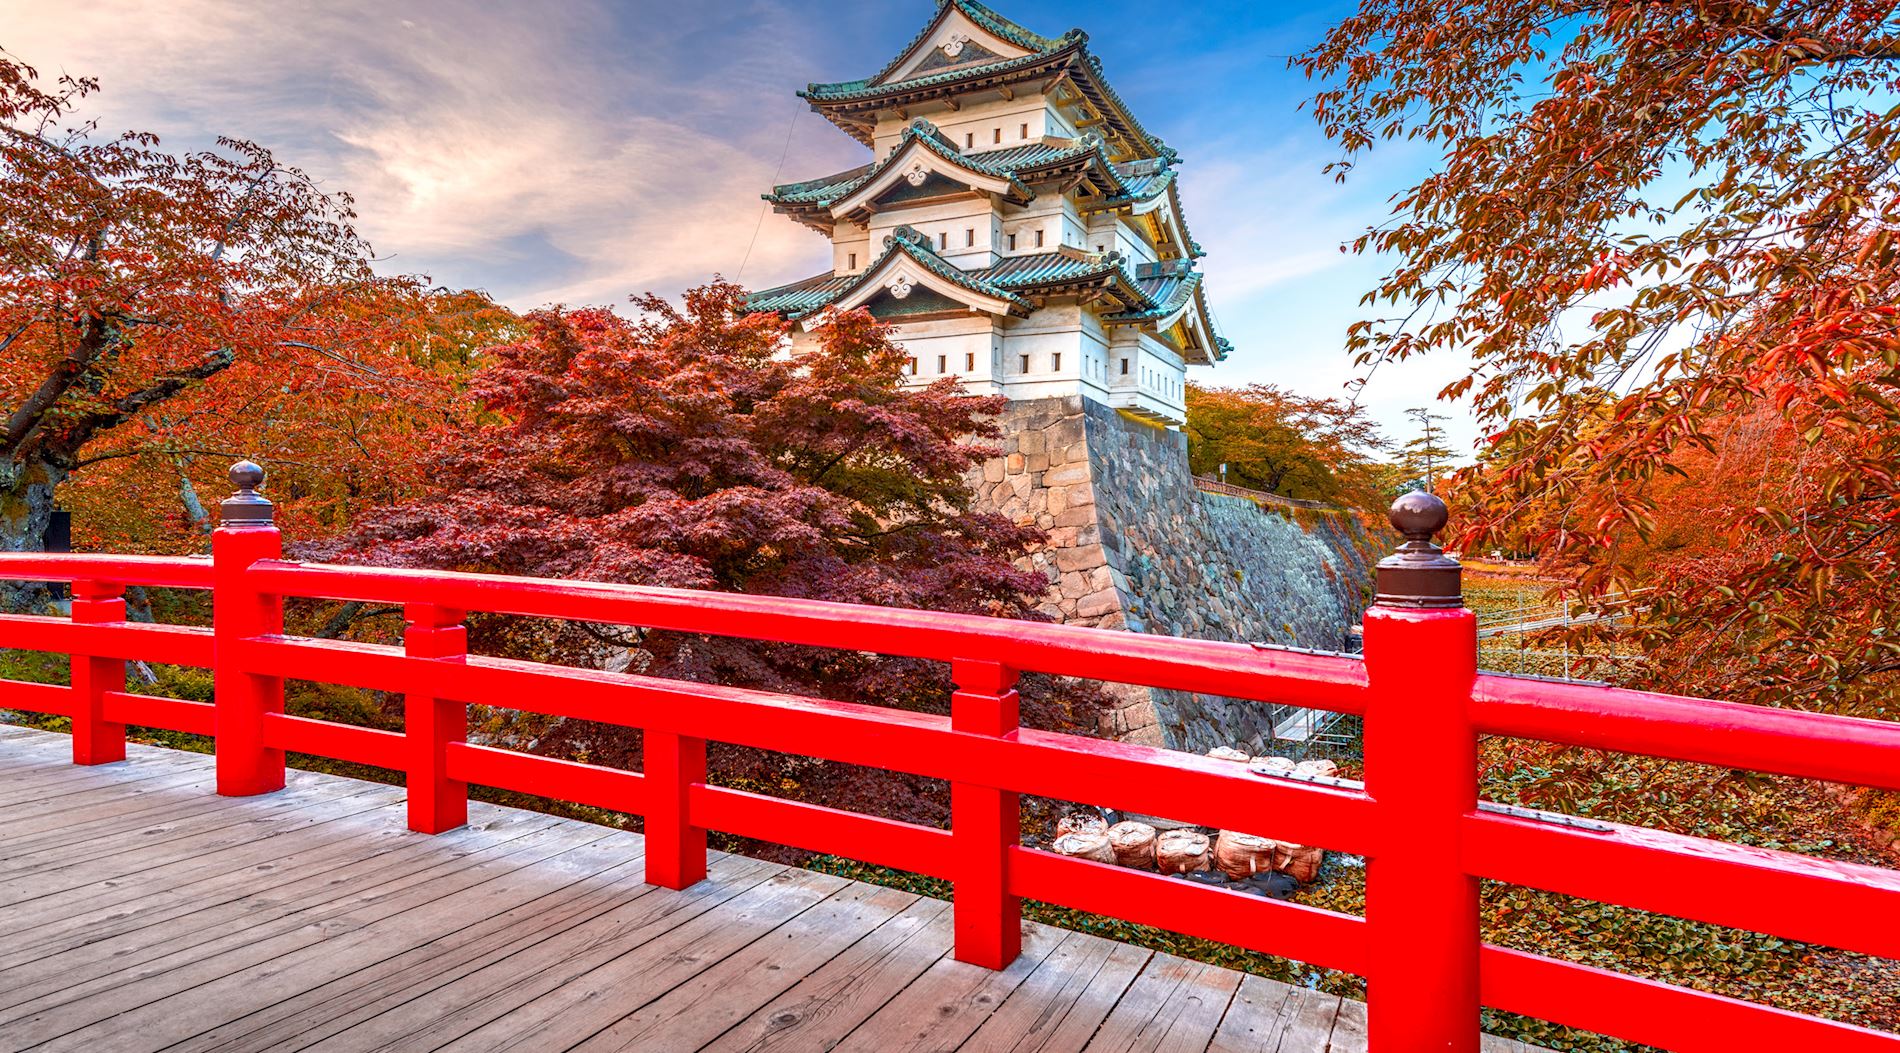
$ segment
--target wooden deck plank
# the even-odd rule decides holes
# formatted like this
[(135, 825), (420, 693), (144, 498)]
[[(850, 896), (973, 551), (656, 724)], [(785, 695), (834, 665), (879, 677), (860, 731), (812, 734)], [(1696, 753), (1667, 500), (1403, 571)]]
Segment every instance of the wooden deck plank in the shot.
[(1330, 1053), (1364, 1053), (1368, 1045), (1366, 1007), (1363, 1002), (1341, 998), (1328, 1046)]
[[(212, 757), (133, 746), (127, 763), (74, 769), (65, 736), (0, 725), (0, 930), (0, 1053), (23, 1049), (101, 1053), (364, 1053), (373, 1050), (783, 1051), (1080, 1053), (1365, 1053), (1364, 1005), (1073, 932), (1026, 925), (1024, 957), (1000, 973), (953, 961), (949, 904), (810, 872), (714, 852), (707, 880), (683, 892), (645, 886), (640, 837), (555, 817), (473, 804), (471, 826), (433, 837), (407, 831), (401, 789), (293, 770), (286, 791), (247, 799), (217, 798), (210, 788)], [(1538, 1053), (1527, 1046), (1486, 1037), (1485, 1053)]]
[(690, 1053), (701, 1048), (920, 899), (912, 893), (852, 883), (705, 970), (572, 1048), (577, 1053), (615, 1053), (626, 1050)]
[[(52, 809), (70, 802), (60, 800), (74, 794), (133, 785), (142, 780), (165, 777), (183, 771), (210, 771), (209, 766), (190, 759), (201, 755), (164, 751), (172, 756), (152, 757), (140, 755), (136, 759), (101, 765), (84, 766), (72, 764), (68, 751), (57, 762), (17, 773), (17, 777), (0, 784), (0, 806), (27, 814), (43, 808)], [(9, 751), (15, 748), (10, 744), (3, 747)]]
[(1079, 1050), (1091, 1039), (1153, 954), (1145, 949), (1079, 934), (1068, 937), (961, 1047), (966, 1050), (1019, 1052)]
[[(503, 817), (505, 842), (486, 848), (480, 834), (462, 834), (457, 846), (447, 846), (449, 863), (420, 838), (396, 866), (387, 855), (312, 876), (298, 884), (242, 898), (233, 909), (196, 912), (107, 941), (70, 948), (0, 977), (0, 1022), (33, 998), (53, 998), (62, 992), (85, 995), (92, 988), (109, 988), (141, 979), (142, 971), (162, 971), (306, 926), (321, 924), (339, 912), (377, 903), (426, 883), (432, 874), (447, 874), (463, 863), (500, 857), (523, 836), (552, 828), (544, 821)], [(76, 975), (87, 978), (81, 988), (72, 988)]]
[(1330, 1044), (1335, 1021), (1342, 1003), (1341, 997), (1303, 988), (1295, 988), (1281, 1008), (1275, 1046), (1269, 1047), (1284, 1053), (1307, 1053), (1327, 1050)]
[[(533, 834), (520, 840), (524, 847), (481, 881), (471, 881), (478, 867), (456, 872), (453, 883), (441, 876), (424, 888), (429, 898), (397, 911), (382, 911), (353, 928), (326, 930), (318, 953), (289, 953), (265, 961), (260, 967), (231, 971), (191, 989), (187, 1000), (164, 999), (113, 1017), (46, 1047), (48, 1052), (89, 1049), (88, 1043), (134, 1035), (141, 1041), (180, 1042), (206, 1032), (232, 1017), (258, 1011), (394, 956), (402, 949), (431, 944), (527, 902), (556, 900), (578, 883), (624, 863), (629, 851), (620, 836), (584, 840), (585, 832), (559, 826), (545, 835)], [(539, 846), (528, 850), (525, 843), (538, 840)]]
[[(405, 831), (374, 855), (345, 856), (289, 875), (289, 880), (256, 884), (217, 903), (199, 902), (151, 924), (127, 926), (122, 932), (94, 935), (82, 930), (77, 937), (23, 963), (0, 971), (0, 1017), (6, 1008), (41, 991), (53, 989), (75, 972), (91, 974), (106, 966), (121, 970), (204, 947), (203, 953), (216, 953), (210, 942), (217, 939), (223, 948), (238, 946), (237, 934), (258, 940), (305, 925), (319, 923), (354, 903), (402, 889), (441, 867), (444, 855), (490, 848), (539, 829), (542, 825), (503, 814), (477, 833), (463, 833), (444, 843)], [(145, 889), (146, 875), (120, 880), (133, 889)]]
[(939, 960), (878, 1011), (854, 1029), (835, 1048), (843, 1053), (919, 1053), (958, 1048), (1056, 948), (1069, 934), (1039, 926), (1027, 926), (1024, 933), (1022, 956), (1004, 970), (994, 971), (945, 957)]
[(631, 836), (624, 861), (568, 888), (523, 904), (443, 938), (423, 944), (250, 1013), (225, 1022), (169, 1049), (168, 1053), (289, 1049), (308, 1045), (406, 1003), (461, 976), (501, 960), (653, 890), (642, 883), (643, 842)]
[(39, 860), (38, 869), (9, 877), (0, 884), (0, 907), (45, 896), (68, 893), (101, 880), (120, 879), (184, 860), (204, 858), (233, 847), (252, 842), (274, 830), (284, 829), (312, 799), (335, 800), (363, 793), (362, 786), (324, 782), (287, 796), (279, 795), (255, 799), (213, 822), (159, 823), (140, 829), (110, 844), (63, 855), (55, 853)]
[(558, 940), (547, 940), (498, 961), (485, 963), (341, 1030), (307, 1045), (294, 1043), (276, 1048), (321, 1051), (432, 1050), (535, 1001), (597, 965), (634, 950), (678, 927), (713, 911), (783, 871), (783, 867), (741, 857), (716, 855), (709, 865), (709, 878), (684, 891), (654, 889), (565, 931)]
[(1282, 1008), (1295, 991), (1290, 985), (1249, 974), (1243, 979), (1208, 1047), (1208, 1053), (1272, 1053), (1278, 1046)]
[(1241, 980), (1241, 975), (1218, 967), (1158, 953), (1153, 956), (1085, 1047), (1086, 1053), (1200, 1053), (1208, 1047)]
[[(392, 883), (400, 887), (355, 895), (257, 927), (273, 934), (262, 940), (251, 927), (167, 955), (132, 969), (117, 969), (79, 988), (68, 988), (48, 998), (30, 1016), (11, 1019), (16, 1010), (0, 1011), (0, 1023), (44, 1045), (44, 1051), (88, 1051), (136, 1026), (159, 1026), (180, 1014), (179, 994), (239, 973), (249, 992), (260, 992), (278, 968), (296, 963), (276, 961), (298, 950), (313, 950), (301, 958), (316, 968), (351, 969), (350, 952), (364, 944), (363, 930), (382, 920), (421, 908), (443, 914), (489, 908), (478, 889), (484, 885), (596, 839), (607, 831), (580, 831), (559, 825), (538, 825), (528, 834), (438, 865), (418, 876)], [(203, 991), (193, 1004), (208, 1002)]]
[(947, 953), (952, 945), (952, 916), (947, 902), (921, 899), (705, 1046), (706, 1053), (763, 1053), (829, 1049)]
[(637, 951), (619, 955), (575, 976), (541, 998), (438, 1048), (462, 1053), (492, 1053), (520, 1049), (566, 1050), (677, 986), (850, 884), (842, 879), (814, 872), (787, 868), (725, 904), (717, 913), (699, 917), (641, 946)]
[(144, 871), (136, 883), (109, 878), (80, 887), (67, 895), (78, 904), (71, 912), (50, 913), (36, 900), (0, 908), (0, 970), (41, 956), (45, 948), (92, 942), (265, 891), (297, 879), (306, 867), (332, 869), (374, 857), (411, 838), (399, 795), (391, 791), (314, 802), (294, 820), (248, 844)]

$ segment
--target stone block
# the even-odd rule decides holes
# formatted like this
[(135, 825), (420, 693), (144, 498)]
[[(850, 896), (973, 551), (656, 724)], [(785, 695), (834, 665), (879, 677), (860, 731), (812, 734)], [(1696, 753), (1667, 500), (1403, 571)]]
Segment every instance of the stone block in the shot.
[(1025, 455), (1027, 470), (1031, 472), (1043, 472), (1050, 468), (1049, 457), (1043, 453), (1032, 453)]
[(1087, 548), (1066, 548), (1058, 550), (1056, 554), (1056, 564), (1062, 572), (1091, 570), (1106, 563), (1105, 553), (1098, 547), (1091, 546)]
[(1111, 589), (1090, 594), (1081, 598), (1077, 603), (1076, 612), (1078, 616), (1086, 618), (1104, 616), (1118, 610), (1121, 606), (1119, 596)]
[(1058, 527), (1065, 527), (1076, 528), (1094, 525), (1094, 514), (1089, 507), (1076, 508), (1070, 507), (1058, 512), (1055, 518), (1055, 522)]
[(1090, 481), (1090, 471), (1087, 464), (1072, 464), (1049, 470), (1043, 474), (1042, 484), (1050, 486), (1083, 483)]
[(1011, 453), (1005, 460), (1005, 468), (1008, 473), (1013, 474), (1024, 472), (1026, 465), (1025, 455), (1018, 453)]
[(1050, 513), (1060, 515), (1068, 506), (1068, 487), (1057, 486), (1047, 489), (1047, 509)]
[(1031, 429), (1018, 433), (1016, 437), (1017, 449), (1024, 454), (1046, 452), (1045, 437), (1043, 431)]
[(992, 458), (983, 465), (983, 477), (985, 481), (992, 484), (1001, 482), (1005, 473), (1005, 462), (1000, 458)]

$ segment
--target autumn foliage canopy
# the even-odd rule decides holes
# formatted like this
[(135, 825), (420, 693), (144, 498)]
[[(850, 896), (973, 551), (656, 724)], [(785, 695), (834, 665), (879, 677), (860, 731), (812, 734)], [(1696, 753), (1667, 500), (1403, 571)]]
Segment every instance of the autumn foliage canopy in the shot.
[(1427, 354), (1466, 353), (1474, 368), (1443, 394), (1470, 399), (1490, 431), (1479, 468), (1460, 481), (1470, 544), (1530, 550), (1574, 571), (1601, 610), (1624, 616), (1670, 686), (1766, 701), (1892, 714), (1893, 675), (1900, 667), (1900, 526), (1900, 332), (1895, 331), (1900, 204), (1893, 172), (1900, 155), (1900, 18), (1891, 6), (1829, 1), (1795, 4), (1368, 1), (1298, 63), (1324, 83), (1312, 111), (1345, 153), (1339, 175), (1385, 141), (1422, 142), (1442, 155), (1435, 171), (1397, 199), (1393, 216), (1351, 247), (1396, 261), (1368, 302), (1384, 316), (1355, 325), (1349, 339), (1363, 365)]

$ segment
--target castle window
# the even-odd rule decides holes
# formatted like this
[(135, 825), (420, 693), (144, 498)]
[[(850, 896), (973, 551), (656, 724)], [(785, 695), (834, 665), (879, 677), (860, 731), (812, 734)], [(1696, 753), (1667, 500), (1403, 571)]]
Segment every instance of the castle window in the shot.
[(939, 374), (947, 373), (947, 356), (943, 355), (939, 355), (937, 365)]
[(974, 133), (966, 133), (966, 149), (973, 148), (974, 142)]
[(939, 249), (942, 250), (947, 249), (947, 232), (940, 231), (938, 239), (939, 243)]
[(1125, 376), (1129, 374), (1129, 359), (1123, 357), (1120, 361), (1120, 374)]
[(1017, 247), (1017, 236), (1013, 233), (1007, 234), (1007, 245), (1008, 249), (1014, 251)]
[(1036, 247), (1043, 247), (1045, 243), (1045, 234), (1043, 230), (1039, 229), (1035, 233), (1035, 243)]
[(975, 228), (966, 228), (966, 247), (974, 246), (975, 242), (974, 238), (975, 232)]
[(1105, 251), (1105, 247), (1098, 243), (1095, 247), (1095, 251), (1098, 253), (1102, 253)]
[(1060, 372), (1062, 368), (1062, 356), (1060, 352), (1052, 354), (1052, 371), (1056, 372)]
[(974, 372), (975, 368), (975, 357), (974, 353), (966, 353), (966, 372)]
[(1020, 130), (1021, 138), (1026, 139), (1029, 137), (1029, 126), (1026, 122), (1020, 125)]
[(1027, 374), (1029, 370), (1029, 356), (1025, 354), (1020, 356), (1020, 372)]
[(911, 375), (916, 375), (918, 370), (918, 362), (917, 358), (913, 356), (908, 359), (908, 373)]
[(993, 142), (1000, 145), (1001, 139), (1001, 127), (994, 128), (993, 137)]
[(848, 269), (855, 270), (857, 267), (857, 253), (850, 253), (848, 256)]

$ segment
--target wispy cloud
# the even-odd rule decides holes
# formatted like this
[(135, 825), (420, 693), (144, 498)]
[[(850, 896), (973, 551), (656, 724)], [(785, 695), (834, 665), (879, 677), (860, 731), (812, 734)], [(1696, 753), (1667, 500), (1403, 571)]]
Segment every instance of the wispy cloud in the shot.
[[(175, 143), (200, 144), (217, 133), (255, 139), (358, 201), (361, 228), (396, 269), (424, 271), (447, 283), (483, 285), (514, 304), (611, 301), (643, 289), (672, 290), (739, 269), (783, 140), (762, 145), (792, 114), (788, 85), (802, 82), (795, 61), (815, 26), (763, 6), (722, 39), (720, 64), (745, 75), (708, 84), (704, 58), (680, 50), (698, 27), (651, 3), (639, 39), (627, 39), (623, 22), (637, 12), (600, 3), (482, 5), (360, 1), (251, 6), (217, 0), (110, 0), (60, 5), (4, 0), (4, 47), (42, 69), (99, 75), (106, 83), (95, 107), (105, 126), (153, 128)], [(786, 223), (765, 223), (748, 268), (764, 272), (824, 255), (811, 235)], [(735, 94), (761, 95), (757, 122), (735, 122)], [(840, 140), (835, 161), (846, 164), (850, 147)]]

